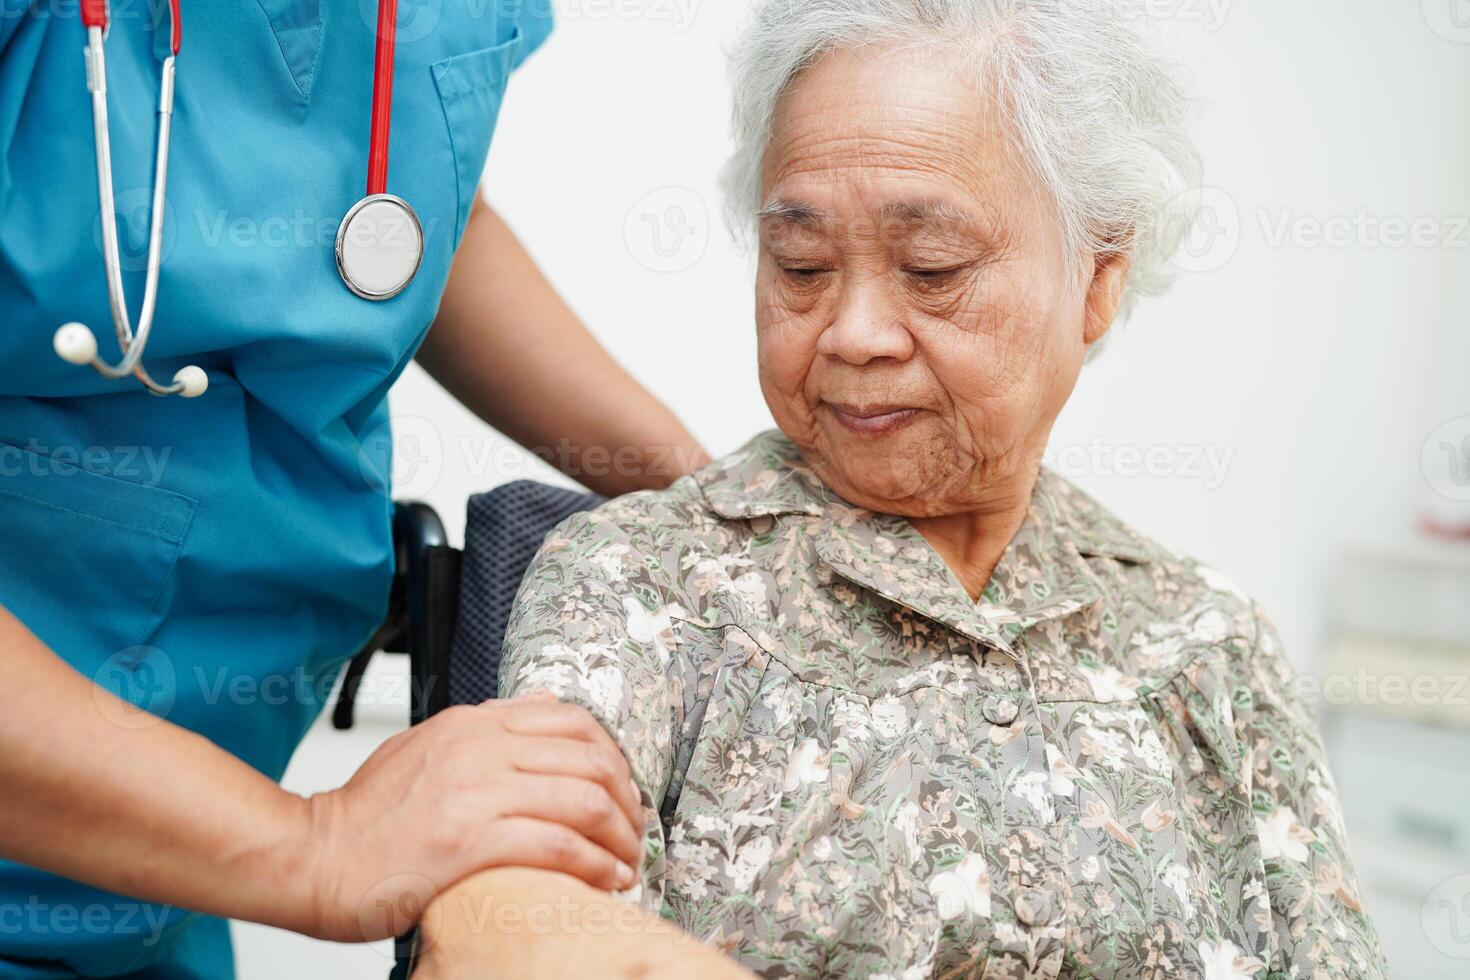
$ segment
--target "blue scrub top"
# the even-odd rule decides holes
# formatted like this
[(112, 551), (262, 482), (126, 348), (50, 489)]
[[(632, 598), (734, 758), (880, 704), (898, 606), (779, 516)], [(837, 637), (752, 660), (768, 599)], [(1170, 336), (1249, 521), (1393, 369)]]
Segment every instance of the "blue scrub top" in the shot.
[[(206, 368), (211, 389), (198, 400), (151, 397), (132, 380), (114, 381), (57, 359), (51, 339), (59, 324), (78, 319), (94, 329), (105, 359), (117, 360), (101, 255), (91, 116), (76, 5), (0, 0), (0, 601), (77, 670), (154, 713), (202, 734), (274, 779), (280, 777), (344, 662), (366, 641), (384, 614), (392, 569), (386, 393), (429, 329), (476, 191), (509, 74), (551, 31), (550, 0), (420, 0), (400, 7), (388, 190), (410, 201), (424, 225), (426, 253), (415, 281), (396, 299), (374, 304), (347, 291), (335, 267), (334, 238), (342, 214), (365, 193), (377, 0), (185, 0), (157, 321), (144, 363), (162, 381), (190, 362)], [(0, 862), (0, 977), (121, 973), (178, 956), (210, 922), (183, 912), (143, 905), (18, 865)], [(167, 47), (167, 3), (116, 0), (106, 49), (114, 172), (130, 313), (141, 304), (161, 58)], [(116, 718), (120, 726), (146, 724), (151, 714)]]

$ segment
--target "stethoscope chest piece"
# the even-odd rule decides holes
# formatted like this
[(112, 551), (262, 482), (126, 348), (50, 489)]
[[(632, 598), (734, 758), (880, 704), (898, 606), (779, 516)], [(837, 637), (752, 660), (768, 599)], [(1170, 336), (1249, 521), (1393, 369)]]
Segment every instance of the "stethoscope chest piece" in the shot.
[(405, 289), (415, 276), (424, 255), (424, 236), (418, 217), (407, 203), (393, 194), (371, 194), (357, 202), (344, 216), (336, 236), (336, 261), (341, 278), (353, 293), (364, 299), (378, 301), (390, 299)]

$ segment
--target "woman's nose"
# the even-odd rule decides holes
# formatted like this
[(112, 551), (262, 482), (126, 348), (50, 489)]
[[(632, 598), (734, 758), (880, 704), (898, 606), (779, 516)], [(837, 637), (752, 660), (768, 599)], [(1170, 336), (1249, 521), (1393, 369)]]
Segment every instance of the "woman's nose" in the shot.
[(879, 283), (855, 283), (846, 289), (832, 320), (818, 340), (818, 353), (838, 358), (850, 364), (862, 365), (884, 357), (906, 362), (914, 353), (915, 341), (905, 324), (902, 304), (893, 303)]

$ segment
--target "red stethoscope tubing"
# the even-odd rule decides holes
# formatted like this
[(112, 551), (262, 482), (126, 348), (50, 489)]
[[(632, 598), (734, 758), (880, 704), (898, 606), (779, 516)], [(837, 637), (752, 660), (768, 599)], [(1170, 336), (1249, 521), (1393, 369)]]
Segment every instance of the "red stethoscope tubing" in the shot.
[[(81, 20), (85, 26), (106, 30), (109, 19), (109, 0), (81, 0), (80, 5)], [(169, 0), (171, 19), (171, 48), (174, 56), (178, 55), (181, 48), (182, 32), (180, 8), (180, 0)]]
[(370, 196), (386, 193), (395, 51), (398, 0), (379, 0), (378, 9), (371, 128), (366, 193)]

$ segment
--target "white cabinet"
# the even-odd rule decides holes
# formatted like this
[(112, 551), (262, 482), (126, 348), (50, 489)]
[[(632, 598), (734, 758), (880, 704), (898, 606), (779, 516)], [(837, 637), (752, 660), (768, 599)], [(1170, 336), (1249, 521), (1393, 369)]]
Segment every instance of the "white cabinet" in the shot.
[(1410, 980), (1465, 980), (1470, 977), (1470, 545), (1418, 545), (1351, 554), (1337, 564), (1333, 585), (1332, 645), (1318, 681), (1324, 709), (1323, 724), (1367, 908), (1381, 932), (1393, 976)]

